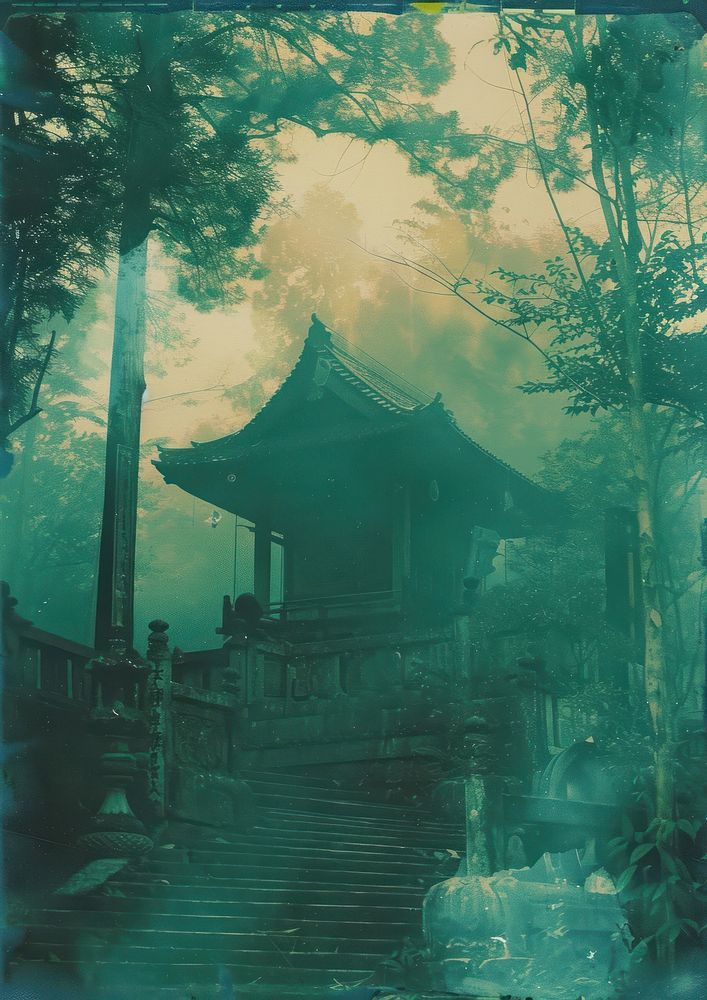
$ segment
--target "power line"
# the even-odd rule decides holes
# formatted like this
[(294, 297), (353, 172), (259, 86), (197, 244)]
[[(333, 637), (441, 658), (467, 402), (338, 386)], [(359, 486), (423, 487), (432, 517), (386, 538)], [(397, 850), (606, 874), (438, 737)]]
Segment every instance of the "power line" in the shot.
[(217, 385), (200, 389), (183, 391), (182, 392), (172, 393), (146, 400), (143, 404), (143, 408), (148, 406), (155, 402), (184, 396), (189, 396), (200, 393), (210, 392), (219, 389), (226, 389), (234, 388), (234, 386), (227, 386), (223, 384), (217, 384)]

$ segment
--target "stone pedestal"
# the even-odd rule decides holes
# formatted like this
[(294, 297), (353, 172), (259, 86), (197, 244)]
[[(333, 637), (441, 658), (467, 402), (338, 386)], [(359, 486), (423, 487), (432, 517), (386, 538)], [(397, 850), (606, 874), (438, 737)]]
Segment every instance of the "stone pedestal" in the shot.
[(147, 665), (128, 655), (123, 644), (116, 641), (111, 656), (94, 659), (87, 667), (92, 679), (92, 708), (90, 714), (90, 730), (101, 749), (99, 760), (99, 777), (103, 793), (101, 805), (89, 824), (88, 828), (78, 839), (79, 845), (96, 858), (128, 857), (145, 853), (153, 846), (143, 824), (135, 815), (128, 801), (128, 790), (135, 780), (138, 770), (137, 758), (133, 748), (136, 740), (147, 738), (147, 723), (144, 711)]
[(629, 967), (629, 931), (612, 881), (603, 870), (592, 870), (574, 851), (556, 855), (545, 854), (531, 869), (501, 871), (492, 876), (471, 875), (448, 880), (433, 887), (425, 898), (423, 914), (426, 936), (441, 967), (442, 982), (438, 986), (462, 996), (491, 995), (533, 996), (537, 1000), (563, 1000), (580, 995), (589, 1000), (603, 1000), (614, 995)]
[(140, 855), (150, 850), (153, 844), (142, 823), (133, 812), (127, 799), (127, 789), (134, 779), (137, 769), (136, 759), (129, 746), (132, 729), (131, 725), (122, 725), (123, 720), (117, 718), (108, 731), (105, 725), (100, 726), (101, 737), (106, 745), (99, 762), (102, 782), (105, 788), (104, 799), (98, 811), (92, 819), (88, 830), (79, 837), (78, 843), (92, 855), (99, 858), (114, 857), (119, 858)]

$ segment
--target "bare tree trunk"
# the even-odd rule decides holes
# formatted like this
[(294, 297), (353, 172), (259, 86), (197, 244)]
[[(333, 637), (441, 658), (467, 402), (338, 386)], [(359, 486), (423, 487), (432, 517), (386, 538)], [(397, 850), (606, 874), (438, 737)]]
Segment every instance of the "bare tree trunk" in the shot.
[(650, 441), (650, 431), (645, 400), (636, 268), (639, 259), (641, 239), (635, 208), (634, 180), (630, 166), (621, 148), (621, 135), (613, 136), (613, 155), (619, 158), (619, 179), (615, 197), (620, 201), (627, 224), (628, 240), (624, 239), (618, 219), (614, 214), (614, 200), (609, 195), (604, 173), (604, 141), (600, 133), (590, 70), (582, 47), (580, 58), (585, 60), (585, 92), (591, 151), (592, 173), (598, 192), (624, 303), (623, 318), (623, 335), (626, 363), (626, 383), (634, 478), (634, 490), (639, 526), (639, 560), (643, 590), (644, 674), (644, 691), (653, 734), (653, 752), (655, 771), (655, 806), (657, 819), (672, 819), (674, 812), (674, 779), (672, 763), (672, 739), (669, 709), (669, 687), (663, 637), (663, 621), (658, 573), (654, 508), (657, 486)]
[(148, 242), (153, 223), (153, 196), (168, 157), (169, 125), (166, 119), (171, 86), (169, 64), (172, 37), (168, 18), (148, 18), (136, 37), (140, 53), (140, 66), (126, 93), (131, 117), (123, 206), (108, 414), (104, 500), (98, 572), (95, 644), (98, 649), (108, 649), (111, 640), (120, 639), (130, 650), (133, 642), (133, 609), (142, 398), (144, 394), (145, 310)]
[(662, 602), (658, 578), (659, 569), (655, 525), (655, 477), (653, 473), (645, 409), (639, 397), (632, 400), (629, 411), (635, 479), (635, 490), (639, 530), (639, 559), (643, 589), (644, 679), (646, 702), (650, 717), (654, 741), (653, 748), (655, 771), (655, 816), (660, 819), (672, 819), (674, 814), (674, 781), (672, 755), (673, 736), (669, 706), (670, 687), (664, 646)]
[(145, 293), (148, 240), (147, 235), (141, 243), (120, 257), (116, 294), (115, 325), (108, 410), (104, 498), (97, 588), (96, 647), (105, 650), (111, 638), (120, 637), (131, 645), (133, 630), (133, 596), (142, 397), (144, 393)]

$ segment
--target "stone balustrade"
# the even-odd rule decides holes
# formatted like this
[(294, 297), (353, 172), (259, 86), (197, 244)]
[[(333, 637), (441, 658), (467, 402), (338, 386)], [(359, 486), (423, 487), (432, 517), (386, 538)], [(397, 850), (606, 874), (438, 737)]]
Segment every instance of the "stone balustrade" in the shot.
[[(514, 774), (517, 769), (497, 732), (508, 731), (508, 742), (527, 744), (534, 769), (541, 765), (552, 740), (544, 732), (542, 666), (534, 661), (520, 666), (511, 689), (505, 675), (497, 677), (498, 698), (494, 699), (483, 676), (474, 671), (465, 637), (456, 624), (365, 633), (306, 632), (257, 616), (236, 619), (225, 616), (225, 641), (219, 648), (189, 652), (170, 648), (167, 622), (151, 621), (145, 660), (117, 649), (102, 658), (89, 648), (40, 631), (18, 616), (7, 590), (4, 651), (6, 687), (14, 693), (10, 701), (11, 731), (19, 742), (38, 732), (52, 733), (41, 740), (53, 742), (50, 755), (62, 760), (62, 773), (71, 777), (72, 788), (85, 787), (83, 799), (94, 802), (92, 814), (76, 816), (76, 830), (93, 831), (106, 796), (124, 812), (154, 822), (172, 815), (229, 824), (235, 822), (246, 798), (241, 777), (248, 769), (410, 760), (431, 754), (449, 774), (450, 734), (457, 737), (457, 766), (464, 758), (466, 774)], [(518, 711), (509, 713), (509, 698), (518, 700)], [(503, 727), (493, 721), (496, 700)], [(119, 822), (143, 833), (129, 818)], [(479, 718), (468, 711), (477, 699)]]

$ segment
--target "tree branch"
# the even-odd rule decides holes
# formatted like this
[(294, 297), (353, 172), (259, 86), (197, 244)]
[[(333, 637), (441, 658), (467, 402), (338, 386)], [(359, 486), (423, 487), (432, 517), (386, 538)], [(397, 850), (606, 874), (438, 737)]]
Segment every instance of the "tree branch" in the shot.
[(9, 429), (8, 436), (16, 432), (22, 426), (43, 411), (38, 405), (39, 396), (42, 384), (47, 371), (50, 360), (54, 352), (54, 346), (56, 339), (56, 331), (52, 330), (49, 342), (46, 348), (43, 361), (37, 376), (29, 409), (24, 415), (11, 424)]
[(401, 255), (390, 257), (367, 250), (359, 244), (352, 240), (353, 244), (373, 257), (393, 265), (406, 267), (445, 288), (448, 294), (457, 298), (480, 316), (495, 325), (502, 328), (529, 345), (542, 356), (549, 368), (559, 374), (584, 395), (593, 400), (604, 409), (610, 410), (618, 408), (603, 399), (594, 391), (576, 380), (566, 369), (560, 360), (550, 354), (528, 334), (527, 330), (520, 330), (512, 324), (487, 312), (476, 303), (462, 294), (460, 288), (472, 283), (462, 276), (451, 282), (441, 274), (421, 263), (409, 260)]

